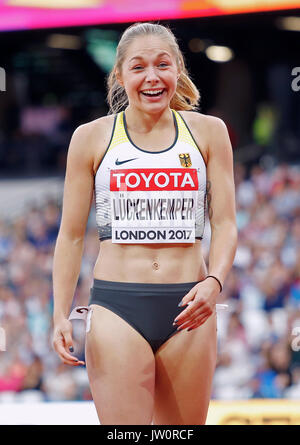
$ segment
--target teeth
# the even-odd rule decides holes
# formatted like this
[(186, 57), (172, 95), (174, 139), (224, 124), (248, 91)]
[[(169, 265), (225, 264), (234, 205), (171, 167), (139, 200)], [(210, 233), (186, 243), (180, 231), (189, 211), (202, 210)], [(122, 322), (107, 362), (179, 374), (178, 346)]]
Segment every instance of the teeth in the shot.
[(159, 90), (152, 91), (154, 90), (148, 90), (142, 91), (143, 93), (152, 95), (162, 93), (163, 91), (163, 89)]

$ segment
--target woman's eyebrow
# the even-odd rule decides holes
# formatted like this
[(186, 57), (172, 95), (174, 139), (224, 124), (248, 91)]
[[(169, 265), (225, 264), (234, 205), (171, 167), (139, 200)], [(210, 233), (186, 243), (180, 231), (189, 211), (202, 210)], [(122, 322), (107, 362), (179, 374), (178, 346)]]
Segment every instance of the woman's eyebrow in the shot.
[(137, 59), (139, 60), (144, 58), (140, 56), (136, 56), (132, 57), (129, 61), (130, 62)]
[[(161, 52), (158, 54), (157, 54), (156, 58), (160, 57), (164, 55), (168, 56), (169, 58), (170, 56), (170, 54), (168, 52), (164, 51), (162, 52)], [(129, 61), (130, 62), (137, 59), (138, 60), (142, 60), (143, 58), (143, 56), (136, 56), (132, 57)]]

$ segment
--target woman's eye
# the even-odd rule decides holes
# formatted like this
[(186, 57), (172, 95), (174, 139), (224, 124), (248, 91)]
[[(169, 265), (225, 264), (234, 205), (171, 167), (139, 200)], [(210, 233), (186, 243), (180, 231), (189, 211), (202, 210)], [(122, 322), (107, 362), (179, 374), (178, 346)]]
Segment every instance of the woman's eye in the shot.
[(161, 62), (159, 65), (159, 67), (163, 67), (163, 68), (168, 66), (168, 64), (164, 62)]
[(133, 67), (133, 70), (138, 70), (143, 68), (143, 67), (139, 65), (140, 66), (137, 66)]

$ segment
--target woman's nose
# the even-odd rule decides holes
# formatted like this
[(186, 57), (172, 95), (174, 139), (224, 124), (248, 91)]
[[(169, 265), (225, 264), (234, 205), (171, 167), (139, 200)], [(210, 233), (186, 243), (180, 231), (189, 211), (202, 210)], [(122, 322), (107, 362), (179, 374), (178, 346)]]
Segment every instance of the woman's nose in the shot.
[(159, 80), (158, 76), (154, 67), (149, 67), (147, 70), (146, 76), (146, 80), (150, 82), (154, 82), (154, 83), (158, 81)]

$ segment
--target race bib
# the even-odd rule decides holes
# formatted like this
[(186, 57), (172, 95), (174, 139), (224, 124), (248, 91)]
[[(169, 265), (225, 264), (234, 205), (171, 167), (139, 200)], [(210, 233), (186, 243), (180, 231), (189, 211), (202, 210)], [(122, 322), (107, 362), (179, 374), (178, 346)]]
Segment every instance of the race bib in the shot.
[(201, 200), (199, 196), (197, 170), (188, 168), (158, 169), (125, 169), (111, 170), (110, 177), (111, 206), (112, 238), (112, 243), (195, 243), (195, 217), (197, 205)]

